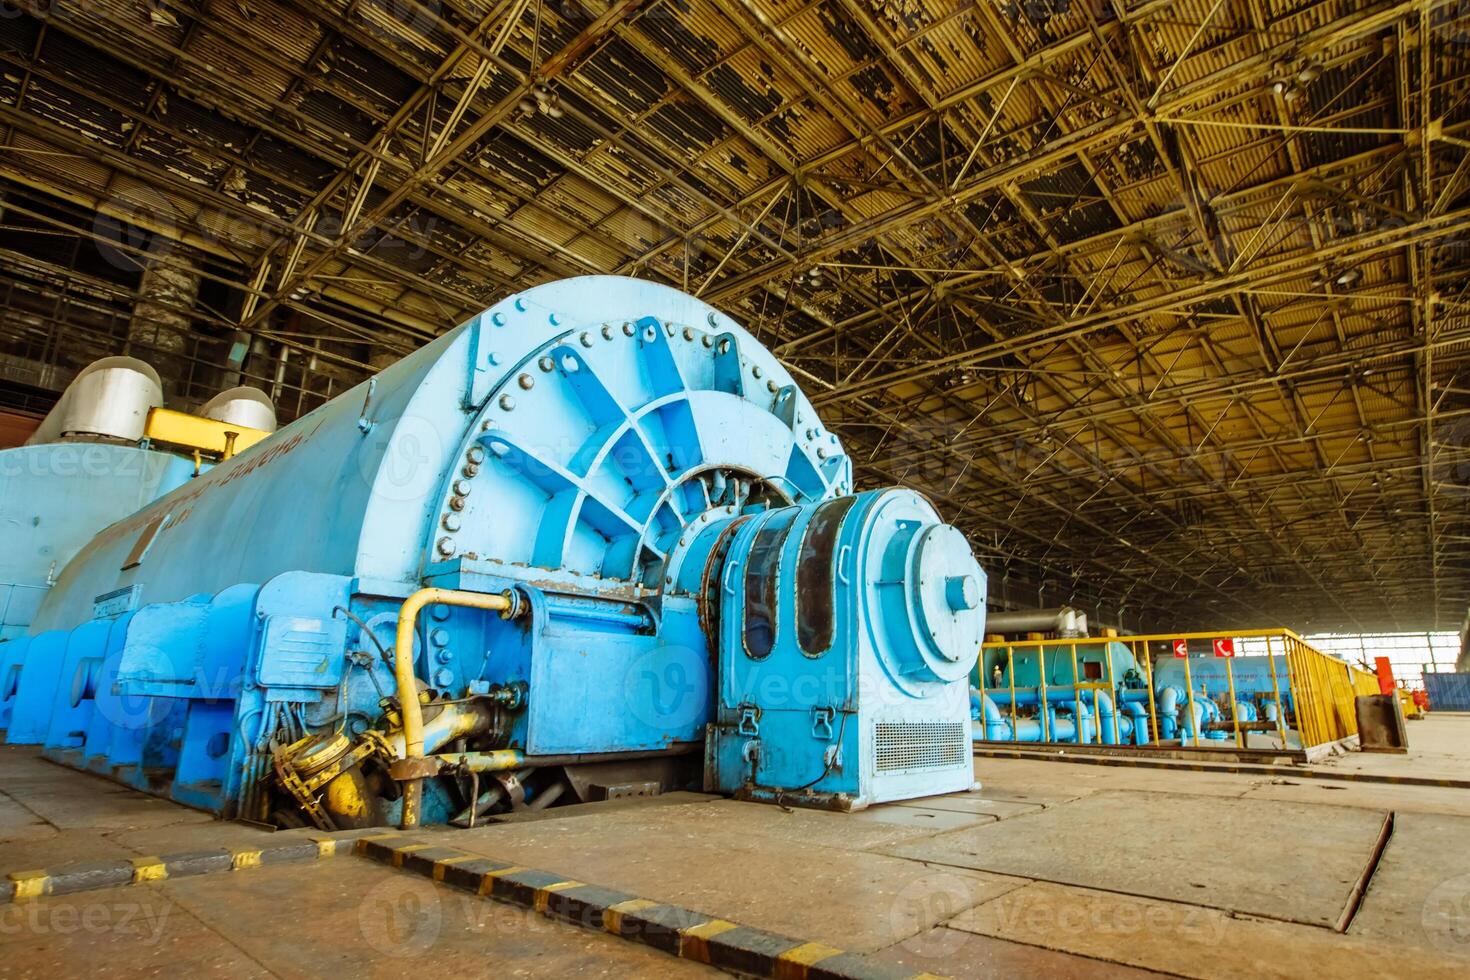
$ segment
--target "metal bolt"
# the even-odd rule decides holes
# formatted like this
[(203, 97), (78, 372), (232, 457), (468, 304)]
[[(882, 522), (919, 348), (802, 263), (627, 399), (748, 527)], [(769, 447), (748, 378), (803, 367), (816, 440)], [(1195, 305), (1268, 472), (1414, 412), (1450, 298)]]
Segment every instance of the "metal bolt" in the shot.
[(694, 337), (694, 332), (692, 328), (686, 326), (681, 333), (685, 341), (692, 341)]
[(707, 314), (706, 320), (709, 326), (713, 327), (717, 326), (718, 316), (716, 312), (712, 311)]
[(760, 365), (755, 365), (752, 369), (752, 373), (754, 377), (758, 379), (763, 376), (763, 370)]
[(605, 340), (611, 340), (613, 337), (613, 327), (609, 324), (605, 324), (600, 331)]
[(767, 390), (772, 393), (776, 393), (778, 390), (778, 386), (773, 378), (767, 382)]
[(459, 515), (454, 513), (449, 513), (444, 515), (441, 524), (445, 531), (456, 532), (461, 528), (461, 521)]
[(446, 557), (453, 555), (455, 550), (455, 544), (452, 539), (447, 537), (441, 537), (437, 543), (437, 549), (440, 554)]
[(551, 313), (548, 318), (551, 325), (555, 326), (561, 324), (561, 319), (559, 315), (555, 313)]
[(544, 372), (550, 372), (554, 367), (553, 359), (549, 356), (543, 356), (538, 359), (538, 367)]
[(461, 479), (454, 482), (454, 493), (460, 496), (466, 496), (471, 492), (472, 486), (468, 480)]
[(589, 332), (582, 332), (579, 338), (580, 343), (584, 348), (588, 348), (592, 347), (594, 340), (592, 336)]
[(634, 325), (629, 321), (625, 321), (622, 325), (622, 329), (625, 336), (632, 337), (634, 334)]
[(823, 460), (827, 458), (827, 451), (823, 448), (818, 448), (816, 454), (819, 460)]
[(529, 374), (523, 373), (518, 376), (517, 382), (521, 389), (526, 390), (530, 390), (534, 387), (535, 379)]
[(430, 640), (431, 644), (437, 647), (441, 647), (446, 646), (449, 640), (449, 634), (448, 630), (442, 627), (437, 627), (430, 631)]
[(498, 401), (499, 406), (502, 410), (509, 411), (513, 410), (516, 404), (515, 399), (509, 394), (503, 394)]
[(477, 463), (467, 462), (462, 469), (462, 472), (465, 477), (472, 478), (478, 474), (480, 466)]
[(451, 497), (448, 503), (451, 509), (457, 512), (462, 511), (465, 505), (465, 498), (456, 495)]
[(503, 326), (506, 322), (506, 315), (502, 312), (497, 312), (492, 315), (492, 321), (496, 327)]
[(709, 348), (713, 347), (713, 338), (708, 335), (704, 335), (701, 339), (704, 347)]
[(466, 453), (466, 457), (469, 462), (473, 464), (478, 464), (483, 462), (485, 457), (485, 451), (479, 444), (469, 447)]
[(526, 304), (523, 298), (517, 297), (514, 302), (515, 309), (518, 311), (523, 312), (527, 309)]

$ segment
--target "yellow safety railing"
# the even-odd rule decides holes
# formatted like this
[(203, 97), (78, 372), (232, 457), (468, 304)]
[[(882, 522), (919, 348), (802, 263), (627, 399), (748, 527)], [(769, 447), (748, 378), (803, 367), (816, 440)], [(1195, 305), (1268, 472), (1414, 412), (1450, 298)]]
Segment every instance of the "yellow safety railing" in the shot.
[[(1002, 736), (995, 741), (1206, 746), (1227, 740), (1238, 747), (1309, 748), (1357, 735), (1355, 697), (1379, 692), (1376, 675), (1313, 648), (1291, 629), (1277, 629), (994, 641), (983, 644), (977, 662), (977, 686), (999, 716), (981, 719), (987, 740), (993, 727)], [(1162, 664), (1178, 662), (1183, 682), (1157, 686), (1155, 672)], [(1118, 677), (1119, 660), (1132, 662), (1133, 677)], [(1132, 656), (1118, 658), (1110, 644), (1118, 644)], [(1252, 745), (1251, 732), (1268, 736)], [(1181, 644), (1187, 656), (1175, 656)]]

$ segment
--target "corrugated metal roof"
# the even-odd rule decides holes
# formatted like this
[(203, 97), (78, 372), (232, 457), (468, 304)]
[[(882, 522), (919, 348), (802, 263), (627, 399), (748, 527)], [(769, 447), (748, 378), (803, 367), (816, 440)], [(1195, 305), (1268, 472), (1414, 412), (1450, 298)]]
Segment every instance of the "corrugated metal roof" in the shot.
[[(1249, 557), (1264, 569), (1229, 586), (1269, 598), (1299, 575), (1307, 543), (1349, 491), (1336, 474), (1412, 469), (1426, 407), (1451, 405), (1467, 352), (1469, 251), (1449, 236), (1470, 206), (1470, 181), (1453, 182), (1470, 128), (1461, 46), (1434, 43), (1427, 113), (1418, 86), (1415, 9), (1369, 28), (1350, 0), (1264, 0), (1250, 8), (1201, 0), (1120, 5), (888, 0), (678, 0), (629, 6), (622, 22), (602, 24), (581, 5), (524, 5), (481, 0), (400, 6), (328, 0), (318, 18), (283, 0), (166, 8), (105, 0), (46, 17), (0, 17), (0, 102), (11, 131), (0, 152), (0, 181), (50, 206), (43, 219), (90, 236), (88, 212), (141, 220), (151, 200), (164, 225), (241, 284), (269, 248), (278, 265), (313, 197), (327, 195), (301, 265), (322, 273), (291, 306), (310, 323), (372, 325), (396, 351), (471, 313), (497, 291), (576, 271), (609, 270), (698, 283), (720, 266), (703, 295), (749, 317), (761, 336), (814, 382), (825, 419), (851, 442), (867, 481), (913, 479), (975, 531), (1003, 522), (1013, 565), (1151, 593), (1149, 561), (1175, 581), (1207, 528), (1224, 570)], [(1463, 502), (1410, 475), (1375, 499), (1352, 498), (1352, 521), (1367, 528), (1377, 499), (1437, 517), (1390, 541), (1339, 533), (1317, 579), (1346, 596), (1343, 558), (1440, 577), (1442, 606), (1456, 575), (1470, 582), (1470, 557), (1427, 538), (1466, 530)], [(382, 220), (344, 236), (338, 220), (373, 157), (381, 161), (363, 211)], [(1028, 484), (1007, 457), (1047, 439), (1077, 437)], [(459, 104), (458, 134), (477, 136), (458, 160), (424, 159)], [(1388, 618), (1434, 600), (1357, 593), (1353, 608)], [(1123, 522), (1148, 554), (1129, 554), (1127, 574), (1100, 560)], [(1434, 38), (1470, 36), (1470, 13), (1448, 4), (1434, 11)], [(1415, 130), (1427, 114), (1448, 138), (1431, 142), (1427, 195)], [(1065, 545), (1017, 529), (1066, 519)], [(521, 105), (526, 70), (556, 73)], [(324, 340), (341, 359), (367, 361), (373, 350)], [(887, 428), (902, 434), (892, 453), (876, 441)], [(933, 435), (961, 428), (983, 410), (953, 445)], [(1209, 575), (1189, 587), (1213, 595)]]

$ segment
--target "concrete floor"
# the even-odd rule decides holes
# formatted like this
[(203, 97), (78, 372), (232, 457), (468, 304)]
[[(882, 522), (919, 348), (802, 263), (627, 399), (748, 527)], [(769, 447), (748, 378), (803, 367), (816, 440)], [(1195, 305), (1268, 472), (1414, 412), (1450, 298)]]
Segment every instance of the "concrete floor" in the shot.
[(435, 883), (354, 858), (339, 858), (314, 865), (282, 866), (41, 899), (0, 907), (0, 975), (8, 978), (131, 977), (135, 976), (257, 978), (460, 976), (676, 977), (716, 975), (720, 972), (615, 937), (556, 922), (524, 910), (488, 902)]
[[(861, 952), (920, 971), (956, 976), (1143, 977), (1470, 975), (1470, 790), (1266, 776), (1107, 767), (1049, 761), (978, 759), (982, 792), (881, 807), (853, 815), (774, 808), (694, 795), (637, 805), (583, 808), (473, 830), (424, 832), (456, 847), (790, 935)], [(0, 976), (160, 973), (306, 977), (341, 972), (389, 975), (436, 966), (529, 975), (670, 975), (703, 969), (625, 941), (548, 922), (355, 857), (328, 859), (0, 906)], [(99, 857), (124, 857), (281, 840), (278, 834), (232, 825), (49, 764), (24, 750), (0, 748), (0, 872)], [(1434, 716), (1409, 730), (1423, 750), (1413, 757), (1347, 757), (1336, 765), (1470, 774), (1470, 717)], [(1390, 811), (1395, 829), (1347, 934), (1332, 929)]]

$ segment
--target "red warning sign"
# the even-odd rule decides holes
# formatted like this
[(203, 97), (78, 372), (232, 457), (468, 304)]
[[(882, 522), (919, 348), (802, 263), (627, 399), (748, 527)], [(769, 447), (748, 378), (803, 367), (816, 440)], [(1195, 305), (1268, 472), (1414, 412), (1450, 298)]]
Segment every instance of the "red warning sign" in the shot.
[(1227, 658), (1235, 656), (1235, 650), (1233, 642), (1233, 638), (1225, 637), (1214, 638), (1213, 645), (1213, 655), (1216, 657), (1223, 657)]
[(1174, 658), (1186, 658), (1188, 655), (1188, 647), (1187, 640), (1181, 639), (1172, 640), (1172, 650)]

